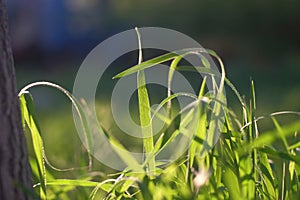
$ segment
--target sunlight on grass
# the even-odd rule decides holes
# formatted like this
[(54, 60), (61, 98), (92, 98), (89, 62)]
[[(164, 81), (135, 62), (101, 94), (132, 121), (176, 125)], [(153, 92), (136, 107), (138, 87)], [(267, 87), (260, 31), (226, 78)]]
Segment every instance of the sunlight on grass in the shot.
[[(300, 170), (299, 147), (300, 113), (288, 111), (278, 112), (263, 116), (257, 116), (257, 102), (254, 81), (250, 84), (251, 95), (248, 103), (241, 95), (236, 88), (225, 76), (225, 71), (222, 61), (214, 51), (202, 49), (185, 49), (165, 54), (149, 60), (142, 62), (141, 44), (138, 64), (118, 74), (112, 78), (120, 78), (137, 72), (138, 99), (139, 117), (143, 136), (142, 143), (146, 156), (143, 163), (139, 163), (135, 158), (127, 154), (128, 146), (122, 144), (122, 140), (109, 132), (117, 130), (110, 114), (110, 108), (106, 107), (99, 116), (100, 121), (104, 120), (103, 129), (109, 140), (115, 147), (118, 154), (129, 167), (123, 171), (116, 171), (104, 167), (93, 159), (89, 147), (86, 151), (86, 159), (80, 159), (80, 167), (72, 169), (68, 172), (52, 166), (48, 160), (44, 151), (44, 143), (38, 123), (39, 119), (35, 115), (33, 99), (28, 91), (31, 87), (41, 85), (53, 87), (63, 92), (71, 101), (81, 119), (82, 126), (85, 130), (87, 143), (92, 145), (88, 124), (85, 116), (87, 111), (84, 104), (75, 99), (68, 91), (57, 85), (45, 82), (33, 84), (20, 91), (20, 96), (23, 124), (29, 128), (34, 154), (31, 158), (31, 164), (36, 183), (35, 187), (41, 199), (72, 199), (76, 198), (87, 199), (204, 199), (297, 199), (300, 195), (300, 186), (299, 182)], [(170, 68), (168, 80), (168, 90), (166, 95), (155, 110), (151, 110), (146, 78), (143, 70), (167, 61), (172, 61)], [(201, 82), (197, 96), (182, 92), (171, 94), (171, 86), (174, 70), (191, 72), (196, 71), (206, 75)], [(189, 146), (183, 155), (170, 164), (155, 159), (157, 154), (172, 144), (174, 138), (179, 135), (187, 136), (190, 132), (193, 136)], [(239, 104), (239, 111), (233, 111), (226, 104), (225, 94), (222, 93), (225, 86), (235, 94)], [(178, 96), (186, 96), (193, 100), (191, 104), (176, 113), (173, 102)], [(193, 55), (202, 61), (203, 66), (192, 67), (180, 65), (180, 61), (187, 55)], [(165, 122), (165, 126), (158, 136), (154, 136), (152, 132), (152, 123), (154, 116)], [(203, 54), (209, 54), (217, 60), (221, 69), (221, 74), (217, 75), (210, 67), (209, 61), (204, 59)], [(262, 119), (269, 119), (273, 124), (273, 129), (262, 132), (258, 125)], [(212, 81), (217, 93), (213, 94), (207, 92), (206, 87), (208, 79)], [(294, 121), (282, 124), (278, 117), (294, 116)], [(213, 140), (215, 129), (220, 130), (221, 134), (214, 147)], [(166, 108), (168, 115), (162, 115), (158, 112), (160, 108)], [(221, 113), (225, 115), (220, 124), (217, 117)], [(59, 126), (61, 120), (57, 120), (52, 126)], [(242, 113), (242, 117), (238, 118), (236, 113)], [(64, 173), (68, 173), (73, 172), (64, 177)], [(139, 168), (139, 173), (133, 170)], [(108, 102), (101, 102), (99, 107), (103, 104)], [(81, 152), (82, 145), (78, 146)]]

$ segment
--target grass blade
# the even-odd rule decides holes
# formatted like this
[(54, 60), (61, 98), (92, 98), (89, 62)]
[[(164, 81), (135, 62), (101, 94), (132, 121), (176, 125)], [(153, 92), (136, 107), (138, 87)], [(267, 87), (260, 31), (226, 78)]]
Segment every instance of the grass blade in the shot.
[(229, 194), (230, 199), (237, 200), (242, 199), (242, 195), (240, 191), (240, 188), (237, 176), (234, 173), (230, 167), (226, 167), (226, 168), (223, 173), (223, 180), (226, 187), (228, 188)]
[(152, 67), (156, 65), (164, 62), (169, 61), (176, 58), (176, 57), (181, 56), (188, 53), (197, 53), (195, 52), (202, 53), (212, 53), (212, 51), (201, 48), (187, 48), (189, 49), (184, 49), (176, 51), (171, 52), (154, 58), (138, 64), (114, 76), (113, 79), (124, 77), (142, 70)]
[[(139, 70), (137, 74), (138, 97), (138, 101), (140, 118), (140, 123), (142, 128), (143, 140), (144, 152), (145, 150), (146, 158), (149, 154), (153, 153), (154, 145), (152, 128), (151, 111), (148, 93), (146, 85), (145, 75), (143, 70)], [(147, 166), (148, 174), (154, 173), (155, 169), (155, 157), (153, 156), (152, 155)], [(139, 64), (141, 64), (142, 60), (142, 53), (141, 40), (140, 35), (137, 28), (136, 27), (137, 37), (138, 35), (139, 51)]]
[[(45, 86), (54, 88), (64, 93), (68, 98), (71, 102), (79, 117), (82, 127), (88, 148), (87, 149), (88, 153), (89, 165), (88, 166), (90, 170), (92, 166), (92, 158), (91, 156), (92, 152), (91, 152), (93, 144), (91, 137), (91, 135), (85, 114), (81, 107), (81, 106), (79, 103), (71, 93), (62, 87), (56, 84), (50, 82), (44, 81), (39, 81), (41, 82), (37, 82), (31, 83), (27, 85), (19, 92), (18, 96), (20, 96), (25, 93), (29, 93), (28, 92), (27, 90), (33, 87), (38, 86)], [(56, 170), (59, 169), (54, 167), (50, 164), (49, 166)], [(67, 171), (65, 170), (58, 170), (61, 171)]]
[(265, 145), (269, 145), (273, 143), (276, 140), (282, 137), (287, 137), (293, 135), (295, 132), (300, 131), (300, 120), (297, 121), (292, 123), (281, 127), (281, 134), (280, 132), (279, 134), (277, 129), (265, 132), (265, 133), (260, 134), (260, 136), (250, 143), (245, 146), (242, 147), (238, 150), (241, 152), (248, 152), (250, 149), (255, 148), (263, 147)]
[(36, 118), (34, 106), (32, 97), (29, 92), (24, 92), (19, 96), (20, 100), (20, 104), (22, 113), (22, 117), (26, 123), (29, 129), (30, 129), (33, 147), (38, 167), (39, 179), (41, 184), (40, 191), (40, 197), (43, 199), (47, 199), (46, 186), (47, 182), (46, 181), (46, 172), (44, 156), (44, 148), (42, 139), (40, 133), (40, 129), (37, 123)]

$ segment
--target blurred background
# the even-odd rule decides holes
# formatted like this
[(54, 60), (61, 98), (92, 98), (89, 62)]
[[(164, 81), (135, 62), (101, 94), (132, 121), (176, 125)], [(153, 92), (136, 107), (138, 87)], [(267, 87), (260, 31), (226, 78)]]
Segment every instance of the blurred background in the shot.
[(257, 89), (258, 102), (262, 109), (269, 111), (281, 109), (300, 109), (299, 101), (300, 49), (300, 2), (295, 0), (281, 1), (246, 2), (236, 1), (182, 1), (168, 0), (160, 1), (156, 0), (152, 1), (134, 0), (129, 1), (105, 0), (46, 0), (42, 2), (37, 0), (9, 0), (8, 5), (10, 28), (16, 68), (18, 73), (18, 83), (20, 87), (31, 81), (46, 79), (54, 80), (70, 89), (76, 72), (86, 55), (99, 43), (112, 35), (135, 27), (154, 26), (174, 29), (195, 38), (203, 47), (215, 50), (222, 58), (227, 69), (227, 75), (242, 93), (248, 95), (250, 77), (255, 80)]
[[(225, 63), (228, 77), (247, 100), (250, 96), (250, 79), (254, 79), (256, 87), (258, 115), (268, 114), (280, 110), (300, 111), (300, 1), (294, 0), (278, 1), (240, 1), (236, 0), (224, 1), (199, 1), (151, 0), (153, 1), (137, 0), (126, 1), (108, 0), (8, 0), (8, 6), (10, 30), (17, 74), (18, 89), (29, 83), (38, 80), (48, 80), (59, 84), (71, 91), (77, 71), (85, 57), (93, 48), (108, 37), (136, 26), (141, 27), (151, 26), (158, 27), (163, 27), (179, 31), (197, 40), (203, 47), (215, 50)], [(60, 166), (71, 166), (75, 164), (69, 160), (79, 160), (81, 153), (77, 150), (79, 142), (74, 128), (71, 109), (71, 105), (63, 95), (53, 89), (45, 88), (32, 89), (41, 121), (41, 125), (46, 146), (51, 152), (50, 160)], [(228, 89), (228, 106), (241, 110), (234, 97)], [(136, 63), (137, 58), (133, 57), (133, 61), (118, 62), (122, 69)], [(105, 115), (107, 111), (103, 107), (99, 112)], [(68, 137), (68, 141), (59, 139), (62, 135)], [(66, 151), (61, 151), (60, 145)], [(105, 124), (106, 117), (102, 117)], [(103, 92), (102, 96), (109, 95)]]

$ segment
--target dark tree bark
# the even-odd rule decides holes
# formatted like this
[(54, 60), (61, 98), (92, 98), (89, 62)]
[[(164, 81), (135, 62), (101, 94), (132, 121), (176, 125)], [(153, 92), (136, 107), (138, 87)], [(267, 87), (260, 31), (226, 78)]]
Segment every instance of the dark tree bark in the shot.
[(29, 165), (25, 137), (22, 129), (19, 102), (16, 90), (16, 84), (14, 67), (12, 53), (8, 31), (6, 8), (4, 0), (0, 0), (0, 200), (21, 200), (30, 199), (26, 190), (31, 190), (32, 186), (31, 171)]

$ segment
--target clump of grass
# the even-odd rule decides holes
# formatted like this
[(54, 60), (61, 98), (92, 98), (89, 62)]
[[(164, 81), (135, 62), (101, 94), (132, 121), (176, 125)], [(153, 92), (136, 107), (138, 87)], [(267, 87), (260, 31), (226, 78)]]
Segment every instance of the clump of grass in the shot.
[[(128, 164), (128, 168), (113, 175), (109, 178), (101, 179), (90, 171), (84, 178), (70, 179), (57, 179), (46, 169), (50, 167), (62, 171), (62, 169), (55, 168), (47, 161), (44, 150), (43, 142), (34, 109), (33, 101), (28, 89), (34, 86), (44, 85), (56, 88), (65, 93), (71, 101), (77, 112), (83, 127), (88, 144), (92, 144), (86, 117), (86, 106), (77, 100), (66, 90), (56, 84), (45, 82), (34, 83), (24, 88), (19, 94), (21, 103), (23, 124), (30, 128), (36, 163), (32, 162), (31, 165), (38, 182), (35, 186), (39, 192), (40, 199), (68, 199), (66, 193), (78, 187), (89, 188), (86, 198), (91, 199), (154, 199), (295, 199), (300, 196), (300, 162), (299, 151), (300, 145), (298, 132), (300, 128), (300, 120), (281, 126), (276, 116), (291, 114), (300, 115), (298, 112), (287, 112), (275, 113), (265, 116), (256, 116), (256, 99), (254, 81), (251, 82), (251, 92), (249, 104), (243, 100), (235, 87), (225, 76), (225, 72), (222, 61), (214, 51), (202, 49), (185, 49), (165, 54), (142, 63), (141, 43), (138, 64), (118, 74), (113, 78), (119, 78), (131, 74), (137, 73), (138, 98), (139, 116), (143, 132), (143, 147), (146, 156), (143, 163), (139, 163), (132, 157), (117, 150), (118, 155)], [(172, 60), (168, 77), (168, 94), (155, 110), (151, 110), (144, 69)], [(198, 71), (205, 75), (200, 86), (198, 94), (180, 93), (171, 94), (171, 84), (174, 70), (183, 71)], [(169, 165), (156, 159), (156, 155), (171, 144), (175, 137), (186, 132), (192, 133), (190, 147), (175, 162)], [(226, 99), (223, 92), (225, 84), (237, 95), (243, 115), (241, 119), (237, 118), (235, 112), (226, 106)], [(172, 113), (172, 100), (180, 96), (187, 96), (194, 100), (192, 104), (176, 113)], [(196, 55), (202, 62), (204, 66), (178, 66), (181, 59), (188, 55)], [(152, 135), (152, 122), (153, 116), (159, 117), (166, 125), (158, 138)], [(208, 54), (218, 59), (221, 70), (220, 75), (213, 71), (203, 54)], [(261, 133), (258, 125), (259, 121), (266, 118), (271, 118), (275, 129)], [(214, 94), (207, 93), (205, 87), (209, 78), (218, 92)], [(109, 141), (115, 146), (126, 151), (125, 147), (114, 137), (108, 136)], [(212, 147), (215, 128), (222, 132), (216, 145)], [(160, 116), (158, 110), (165, 106), (167, 110), (167, 116)], [(88, 148), (89, 161), (87, 165), (92, 169), (91, 149)], [(224, 113), (221, 126), (220, 121), (210, 116), (217, 116)], [(181, 119), (178, 126), (173, 126), (179, 115)], [(138, 167), (140, 173), (133, 173)], [(196, 117), (197, 124), (193, 124)]]

